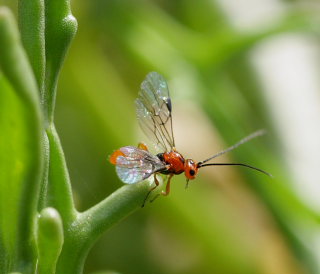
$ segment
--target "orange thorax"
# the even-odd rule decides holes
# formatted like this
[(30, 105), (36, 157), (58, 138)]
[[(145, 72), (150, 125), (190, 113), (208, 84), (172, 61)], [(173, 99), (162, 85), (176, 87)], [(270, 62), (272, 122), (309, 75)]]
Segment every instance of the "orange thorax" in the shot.
[(181, 154), (175, 151), (173, 151), (169, 152), (163, 153), (163, 159), (166, 164), (170, 166), (169, 167), (167, 171), (170, 173), (179, 174), (183, 172), (184, 172), (184, 168), (185, 160)]

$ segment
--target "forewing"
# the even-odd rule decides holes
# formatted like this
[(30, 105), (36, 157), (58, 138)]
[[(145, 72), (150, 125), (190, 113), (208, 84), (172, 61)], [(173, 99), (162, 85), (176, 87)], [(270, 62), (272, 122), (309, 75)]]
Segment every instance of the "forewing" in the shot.
[(151, 72), (146, 77), (144, 81), (142, 82), (140, 91), (136, 100), (136, 108), (137, 118), (141, 127), (144, 132), (151, 140), (158, 149), (164, 151), (170, 151), (175, 146), (172, 125), (172, 114), (171, 116), (172, 108), (171, 101), (168, 88), (167, 83), (163, 76), (156, 72)]
[(129, 146), (120, 148), (120, 151), (123, 152), (124, 156), (120, 156), (117, 158), (116, 169), (118, 175), (121, 180), (125, 183), (129, 184), (133, 184), (144, 180), (148, 178), (152, 174), (158, 171), (162, 170), (166, 168), (164, 164), (158, 157), (151, 154), (147, 151), (135, 147)]

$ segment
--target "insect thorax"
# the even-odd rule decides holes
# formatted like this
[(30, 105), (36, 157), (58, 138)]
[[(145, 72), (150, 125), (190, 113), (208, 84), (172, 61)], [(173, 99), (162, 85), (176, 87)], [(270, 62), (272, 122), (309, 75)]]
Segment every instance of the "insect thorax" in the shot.
[(167, 170), (161, 171), (161, 173), (166, 174), (179, 174), (183, 172), (184, 172), (184, 167), (185, 161), (182, 155), (179, 153), (175, 151), (171, 151), (169, 152), (161, 153), (157, 154), (157, 156), (168, 168)]

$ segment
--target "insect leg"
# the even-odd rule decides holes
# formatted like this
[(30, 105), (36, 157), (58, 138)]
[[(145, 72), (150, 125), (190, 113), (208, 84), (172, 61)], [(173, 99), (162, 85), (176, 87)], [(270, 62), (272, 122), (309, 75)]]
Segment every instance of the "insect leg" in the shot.
[(189, 185), (189, 179), (187, 179), (186, 182), (185, 189), (187, 189)]
[(170, 174), (166, 185), (166, 189), (165, 193), (163, 190), (161, 193), (161, 195), (165, 196), (169, 195), (170, 191), (170, 187), (171, 179), (172, 178), (174, 174)]
[(156, 176), (156, 173), (154, 173), (154, 178), (155, 186), (150, 189), (145, 198), (141, 207), (144, 207), (145, 203), (149, 196), (152, 191), (159, 186), (159, 182)]
[[(167, 181), (166, 187), (166, 191), (162, 191), (161, 194), (161, 195), (165, 196), (169, 195), (170, 191), (170, 187), (171, 179), (172, 178), (174, 174), (170, 174)], [(151, 200), (149, 201), (152, 202), (160, 196), (160, 194), (158, 194)]]
[(140, 149), (147, 151), (148, 151), (148, 147), (143, 143), (140, 142), (137, 147)]

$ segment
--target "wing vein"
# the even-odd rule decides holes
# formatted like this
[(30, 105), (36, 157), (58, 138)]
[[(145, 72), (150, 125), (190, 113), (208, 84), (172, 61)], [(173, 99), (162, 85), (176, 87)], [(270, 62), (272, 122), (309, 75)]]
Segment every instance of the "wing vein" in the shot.
[(136, 101), (137, 115), (140, 125), (145, 134), (152, 140), (156, 147), (164, 149), (165, 151), (172, 150), (175, 145), (173, 133), (173, 127), (171, 111), (171, 101), (167, 84), (163, 76), (155, 72), (150, 72), (142, 83), (139, 95)]

